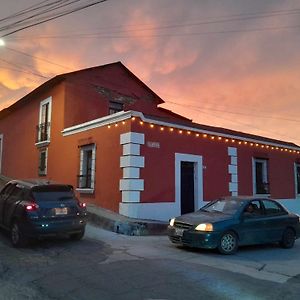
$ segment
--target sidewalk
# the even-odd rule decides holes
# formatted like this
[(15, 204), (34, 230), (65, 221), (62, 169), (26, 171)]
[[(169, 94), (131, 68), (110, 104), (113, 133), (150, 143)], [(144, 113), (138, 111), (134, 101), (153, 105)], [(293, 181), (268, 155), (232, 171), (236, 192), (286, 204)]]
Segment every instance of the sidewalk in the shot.
[(130, 218), (119, 214), (91, 204), (87, 204), (88, 218), (89, 222), (107, 230), (122, 234), (134, 236), (155, 235), (166, 235), (167, 231), (167, 227), (168, 223), (161, 221)]

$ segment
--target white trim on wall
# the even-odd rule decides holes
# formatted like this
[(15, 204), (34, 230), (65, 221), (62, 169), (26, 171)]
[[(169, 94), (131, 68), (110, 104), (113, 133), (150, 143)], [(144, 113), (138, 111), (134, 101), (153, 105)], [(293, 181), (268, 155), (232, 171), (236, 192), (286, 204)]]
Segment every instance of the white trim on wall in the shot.
[(299, 215), (300, 215), (300, 199), (298, 198), (294, 199), (275, 199), (279, 201), (279, 203), (286, 207), (290, 212), (295, 213)]
[(179, 208), (177, 215), (181, 215), (181, 162), (194, 162), (194, 198), (195, 200), (194, 205), (195, 211), (199, 209), (205, 204), (203, 200), (203, 171), (202, 156), (196, 155), (179, 153), (175, 153), (175, 199), (176, 207)]
[(253, 191), (253, 195), (258, 196), (260, 195), (265, 196), (269, 196), (271, 195), (267, 193), (265, 194), (258, 194), (256, 188), (256, 162), (259, 162), (263, 164), (263, 181), (269, 184), (270, 184), (269, 180), (268, 167), (268, 159), (257, 158), (253, 157), (252, 160), (252, 173)]
[(228, 171), (230, 175), (229, 190), (229, 191), (231, 194), (231, 196), (238, 196), (238, 165), (237, 148), (235, 147), (228, 147), (228, 155), (230, 159), (230, 163), (228, 166)]
[[(43, 123), (42, 116), (42, 108), (45, 104), (49, 104), (48, 109), (47, 119), (50, 124), (51, 124), (52, 108), (52, 98), (51, 96), (46, 99), (40, 102), (39, 117), (39, 125)], [(51, 132), (51, 125), (48, 130), (49, 130), (48, 135), (48, 140), (50, 140)]]
[(149, 118), (144, 116), (143, 112), (131, 111), (123, 111), (117, 113), (100, 118), (87, 122), (74, 126), (66, 128), (62, 131), (63, 136), (66, 136), (79, 133), (80, 132), (117, 123), (117, 122), (124, 121), (133, 117), (137, 117), (144, 121), (155, 125), (166, 126), (178, 129), (190, 131), (207, 134), (216, 135), (224, 138), (237, 139), (241, 141), (245, 141), (250, 142), (277, 147), (284, 147), (293, 150), (300, 151), (300, 147), (295, 147), (269, 141), (263, 141), (258, 139), (239, 136), (237, 135), (226, 134), (215, 131), (209, 130), (199, 129), (194, 127), (188, 126), (179, 125), (175, 123), (161, 121)]
[(80, 164), (79, 175), (83, 176), (88, 174), (86, 169), (87, 167), (86, 155), (87, 151), (92, 151), (91, 172), (91, 183), (89, 187), (83, 187), (82, 184), (83, 183), (81, 179), (79, 179), (79, 186), (75, 189), (81, 193), (93, 193), (95, 188), (95, 184), (96, 164), (96, 144), (92, 144), (88, 145), (84, 145), (80, 147)]
[(155, 203), (119, 203), (119, 213), (126, 216), (134, 218), (139, 218), (152, 220), (156, 220), (167, 221), (172, 218), (180, 215), (180, 207), (178, 207), (178, 203), (172, 202), (159, 202)]
[(119, 189), (122, 194), (122, 203), (140, 203), (140, 194), (144, 189), (144, 180), (140, 178), (140, 169), (145, 166), (145, 157), (140, 155), (140, 148), (145, 142), (145, 135), (142, 133), (132, 132), (128, 132), (120, 135), (120, 146), (121, 144), (123, 149), (122, 154), (123, 154), (120, 158), (120, 166), (123, 170), (123, 177), (119, 183)]

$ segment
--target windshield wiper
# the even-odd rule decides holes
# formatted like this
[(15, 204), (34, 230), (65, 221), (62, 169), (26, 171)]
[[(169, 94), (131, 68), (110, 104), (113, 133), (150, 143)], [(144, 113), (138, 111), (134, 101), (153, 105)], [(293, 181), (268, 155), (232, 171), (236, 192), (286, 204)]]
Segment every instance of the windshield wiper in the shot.
[(209, 212), (209, 211), (203, 208), (201, 208), (198, 210), (205, 212)]

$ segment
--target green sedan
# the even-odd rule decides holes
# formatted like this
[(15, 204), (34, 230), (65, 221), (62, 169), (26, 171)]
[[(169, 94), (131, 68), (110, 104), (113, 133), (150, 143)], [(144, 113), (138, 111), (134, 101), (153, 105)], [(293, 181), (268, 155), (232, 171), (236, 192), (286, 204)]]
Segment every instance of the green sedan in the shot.
[(236, 252), (239, 246), (248, 245), (263, 244), (279, 242), (283, 248), (293, 248), (296, 239), (300, 237), (300, 216), (289, 212), (280, 204), (276, 200), (250, 197), (227, 197), (210, 202), (199, 210), (195, 212), (187, 214), (171, 219), (168, 228), (168, 236), (172, 243), (190, 247), (213, 249), (217, 248), (221, 254), (232, 254)]

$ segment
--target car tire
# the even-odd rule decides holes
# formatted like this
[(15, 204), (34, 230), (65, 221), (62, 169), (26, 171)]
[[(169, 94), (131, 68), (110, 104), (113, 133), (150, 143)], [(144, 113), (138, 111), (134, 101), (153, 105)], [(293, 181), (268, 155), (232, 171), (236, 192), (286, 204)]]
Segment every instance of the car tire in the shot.
[(79, 232), (80, 233), (72, 234), (70, 235), (70, 239), (76, 241), (77, 241), (82, 239), (85, 233), (85, 230), (84, 229)]
[(294, 245), (296, 237), (295, 234), (294, 230), (291, 228), (286, 228), (284, 232), (283, 231), (282, 239), (280, 243), (281, 247), (287, 249), (292, 248)]
[(232, 231), (226, 231), (221, 237), (219, 243), (218, 250), (221, 254), (225, 254), (228, 255), (233, 254), (237, 251), (238, 247), (238, 238), (236, 234)]
[(28, 243), (28, 239), (23, 233), (18, 222), (16, 221), (15, 220), (12, 224), (10, 232), (10, 236), (12, 245), (17, 248), (21, 247), (25, 247)]

